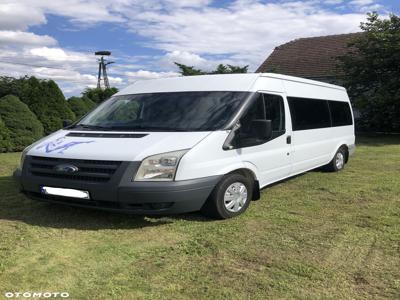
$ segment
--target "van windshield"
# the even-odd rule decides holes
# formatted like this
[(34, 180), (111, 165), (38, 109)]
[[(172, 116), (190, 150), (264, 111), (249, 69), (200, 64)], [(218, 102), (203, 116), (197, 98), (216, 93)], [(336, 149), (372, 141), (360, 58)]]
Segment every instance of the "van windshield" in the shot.
[(206, 91), (208, 92), (180, 92), (158, 93), (115, 96), (105, 102), (85, 117), (72, 128), (88, 130), (113, 130), (118, 131), (122, 130), (147, 131), (212, 131), (222, 129), (231, 120), (235, 113), (248, 97), (254, 93), (244, 92)]

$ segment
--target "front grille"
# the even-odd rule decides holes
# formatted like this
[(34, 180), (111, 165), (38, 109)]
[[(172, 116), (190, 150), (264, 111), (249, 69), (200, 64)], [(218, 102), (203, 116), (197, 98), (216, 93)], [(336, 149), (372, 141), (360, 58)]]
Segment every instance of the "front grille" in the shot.
[[(110, 161), (88, 160), (54, 158), (34, 156), (31, 156), (29, 160), (28, 171), (34, 176), (55, 178), (79, 181), (98, 182), (108, 182), (115, 173), (121, 164), (121, 161)], [(72, 173), (68, 173), (57, 171), (55, 167), (63, 164), (70, 164), (77, 167), (79, 171)]]

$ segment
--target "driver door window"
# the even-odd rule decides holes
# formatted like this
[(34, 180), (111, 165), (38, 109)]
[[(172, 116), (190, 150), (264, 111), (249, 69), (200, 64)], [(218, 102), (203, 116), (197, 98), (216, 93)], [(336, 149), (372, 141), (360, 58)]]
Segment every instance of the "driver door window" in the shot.
[(277, 95), (260, 93), (258, 97), (240, 120), (241, 127), (238, 131), (237, 138), (237, 144), (238, 148), (253, 146), (262, 144), (268, 141), (258, 139), (252, 123), (255, 120), (271, 120), (272, 130), (272, 136), (270, 140), (277, 138), (285, 133), (285, 118), (283, 98)]

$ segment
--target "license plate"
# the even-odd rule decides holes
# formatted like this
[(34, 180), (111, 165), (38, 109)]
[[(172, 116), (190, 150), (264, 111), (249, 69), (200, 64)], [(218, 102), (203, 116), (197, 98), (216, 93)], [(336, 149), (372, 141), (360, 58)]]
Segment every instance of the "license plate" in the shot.
[(59, 188), (43, 186), (41, 188), (41, 193), (44, 194), (58, 196), (74, 198), (85, 199), (90, 199), (90, 196), (88, 191), (76, 190), (77, 189)]

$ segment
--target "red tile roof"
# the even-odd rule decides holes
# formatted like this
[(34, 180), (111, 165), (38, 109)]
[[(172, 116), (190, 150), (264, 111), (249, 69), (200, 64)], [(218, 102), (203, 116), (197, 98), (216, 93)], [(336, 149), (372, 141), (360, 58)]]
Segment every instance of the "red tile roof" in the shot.
[(307, 38), (303, 38), (292, 41), (277, 47), (272, 53), (261, 65), (256, 72), (273, 72), (288, 75), (309, 78), (321, 78), (341, 75), (337, 68), (338, 63), (336, 58), (349, 52), (348, 43), (352, 41), (364, 33), (353, 33), (346, 34)]

